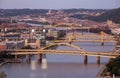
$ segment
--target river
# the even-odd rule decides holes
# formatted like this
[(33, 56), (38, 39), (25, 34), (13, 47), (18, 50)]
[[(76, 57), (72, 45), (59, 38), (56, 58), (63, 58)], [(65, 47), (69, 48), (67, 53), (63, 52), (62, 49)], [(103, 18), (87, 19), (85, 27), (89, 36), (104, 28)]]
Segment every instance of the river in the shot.
[[(41, 65), (37, 63), (36, 64), (36, 60), (34, 56), (33, 55), (32, 60), (30, 64), (24, 62), (16, 64), (12, 63), (14, 64), (10, 63), (5, 65), (0, 68), (0, 71), (5, 71), (6, 75), (7, 73), (7, 78), (95, 78), (97, 74), (101, 69), (108, 61), (110, 59), (106, 58), (101, 58), (101, 63), (100, 65), (96, 64), (96, 57), (88, 57), (88, 64), (84, 64), (83, 62), (84, 60), (83, 56), (75, 55), (56, 55), (48, 54), (46, 55), (47, 63), (47, 69), (42, 69)], [(75, 42), (72, 44), (74, 44), (81, 47), (82, 48), (87, 51), (104, 51), (109, 52), (113, 50), (115, 46), (115, 43), (105, 43), (105, 45), (103, 46), (99, 45), (101, 44), (97, 42), (80, 42)], [(75, 49), (67, 46), (59, 46), (55, 49), (62, 50), (73, 50)]]

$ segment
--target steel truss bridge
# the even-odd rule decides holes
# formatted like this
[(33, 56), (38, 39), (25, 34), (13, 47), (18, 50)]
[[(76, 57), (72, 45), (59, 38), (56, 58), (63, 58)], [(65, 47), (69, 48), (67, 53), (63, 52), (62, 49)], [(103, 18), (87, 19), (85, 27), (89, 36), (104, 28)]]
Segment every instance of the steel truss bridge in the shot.
[[(87, 64), (88, 56), (92, 56), (97, 57), (97, 62), (99, 65), (100, 61), (101, 56), (102, 57), (111, 58), (115, 58), (120, 55), (119, 53), (115, 52), (88, 52), (84, 50), (78, 46), (72, 44), (66, 43), (56, 43), (49, 45), (40, 49), (9, 49), (5, 51), (10, 51), (8, 52), (12, 55), (15, 55), (15, 58), (17, 58), (17, 55), (26, 55), (27, 60), (29, 57), (30, 59), (30, 55), (38, 55), (37, 59), (40, 59), (40, 55), (43, 54), (63, 54), (76, 55), (80, 55), (84, 57), (84, 63)], [(59, 45), (63, 46), (67, 46), (77, 49), (75, 50), (48, 50), (51, 48), (57, 46), (61, 46)]]

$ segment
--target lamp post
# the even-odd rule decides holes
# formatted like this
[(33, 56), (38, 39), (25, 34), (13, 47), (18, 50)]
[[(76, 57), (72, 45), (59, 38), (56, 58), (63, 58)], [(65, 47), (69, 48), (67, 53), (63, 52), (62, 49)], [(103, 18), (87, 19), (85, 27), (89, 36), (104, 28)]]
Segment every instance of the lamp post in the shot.
[(7, 30), (7, 28), (5, 28), (5, 33)]
[(45, 28), (44, 30), (43, 28), (43, 32), (46, 32)]
[(46, 35), (46, 31), (47, 30), (43, 29), (43, 34), (45, 40)]
[(33, 28), (31, 31), (32, 35), (32, 40), (34, 35), (35, 30)]
[(45, 40), (46, 34), (46, 30), (44, 28), (42, 31), (42, 37), (43, 35), (42, 42), (43, 46), (47, 45), (46, 44), (46, 38)]
[(4, 33), (4, 38), (7, 43), (7, 39), (5, 35), (7, 31), (7, 28), (5, 28)]

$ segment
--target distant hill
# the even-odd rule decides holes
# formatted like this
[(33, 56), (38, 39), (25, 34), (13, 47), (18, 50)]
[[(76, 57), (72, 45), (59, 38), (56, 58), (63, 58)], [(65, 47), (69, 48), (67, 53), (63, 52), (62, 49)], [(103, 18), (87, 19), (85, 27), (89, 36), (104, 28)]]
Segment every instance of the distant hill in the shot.
[[(33, 16), (44, 15), (50, 10), (48, 9), (0, 9), (0, 17), (7, 17), (11, 16), (24, 15), (29, 15)], [(102, 12), (106, 10), (103, 9), (63, 9), (61, 10), (68, 14), (71, 13), (84, 12), (90, 12), (88, 13), (95, 12)], [(50, 9), (55, 12), (59, 11), (60, 10)]]
[(69, 17), (81, 19), (87, 19), (91, 16), (90, 15), (84, 14), (77, 14), (73, 15), (69, 16)]
[[(120, 8), (115, 9), (110, 10), (102, 9), (63, 9), (64, 12), (68, 14), (75, 14), (70, 16), (71, 17), (81, 19), (87, 19), (100, 22), (104, 22), (108, 20), (111, 20), (116, 23), (120, 23)], [(11, 16), (24, 15), (30, 15), (34, 17), (37, 17), (39, 15), (44, 15), (50, 10), (48, 9), (0, 9), (0, 17), (7, 17)], [(96, 16), (90, 16), (89, 13), (91, 13), (95, 14), (93, 13), (97, 14), (95, 13), (99, 13), (102, 15)], [(83, 13), (83, 14), (79, 14), (80, 12)], [(53, 11), (57, 11), (59, 10), (55, 10)], [(84, 14), (85, 13), (87, 13), (89, 14)]]
[(120, 23), (120, 8), (115, 9), (109, 10), (106, 11), (102, 14), (98, 16), (94, 16), (82, 15), (80, 14), (69, 16), (72, 17), (80, 19), (87, 19), (99, 22), (106, 22), (107, 20), (111, 20), (116, 23)]
[(88, 17), (88, 19), (100, 22), (104, 22), (108, 20), (111, 20), (116, 23), (120, 23), (120, 8), (117, 9), (109, 10), (104, 13), (103, 14), (99, 16), (93, 17), (92, 16)]
[(24, 15), (31, 15), (36, 16), (40, 14), (44, 14), (48, 12), (48, 9), (0, 9), (0, 17), (5, 17), (3, 16), (7, 17), (11, 16)]
[(83, 12), (90, 12), (88, 13), (95, 12), (103, 12), (107, 10), (105, 9), (85, 9), (79, 8), (81, 9), (76, 9), (72, 8), (74, 9), (64, 9), (62, 10), (66, 13), (70, 13)]

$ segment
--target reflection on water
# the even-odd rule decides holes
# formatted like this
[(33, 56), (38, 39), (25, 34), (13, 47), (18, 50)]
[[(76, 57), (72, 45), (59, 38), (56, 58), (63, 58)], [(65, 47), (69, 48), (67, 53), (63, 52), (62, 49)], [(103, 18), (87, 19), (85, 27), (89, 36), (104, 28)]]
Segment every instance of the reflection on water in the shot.
[(42, 60), (41, 68), (45, 70), (46, 68), (47, 70), (47, 60), (48, 59), (44, 58)]
[(43, 78), (48, 78), (47, 75), (47, 73), (43, 73)]
[(36, 70), (36, 66), (35, 61), (32, 60), (30, 64), (30, 67), (32, 71)]
[[(97, 64), (90, 63), (87, 65), (82, 64), (78, 63), (48, 63), (48, 68), (45, 70), (42, 69), (40, 65), (40, 64), (35, 63), (36, 65), (36, 67), (37, 69), (33, 71), (33, 69), (32, 71), (30, 67), (32, 66), (30, 64), (22, 63), (20, 64), (8, 64), (2, 67), (7, 74), (8, 77), (6, 78), (95, 78), (96, 75), (103, 66), (104, 64), (97, 65)], [(22, 68), (19, 68), (20, 67)]]
[(36, 73), (32, 72), (30, 75), (30, 78), (36, 78)]

